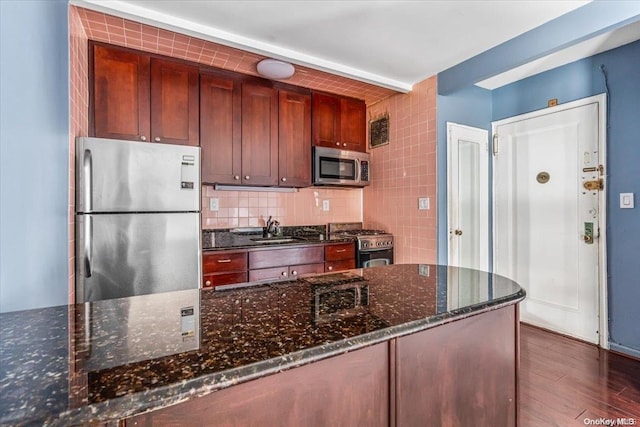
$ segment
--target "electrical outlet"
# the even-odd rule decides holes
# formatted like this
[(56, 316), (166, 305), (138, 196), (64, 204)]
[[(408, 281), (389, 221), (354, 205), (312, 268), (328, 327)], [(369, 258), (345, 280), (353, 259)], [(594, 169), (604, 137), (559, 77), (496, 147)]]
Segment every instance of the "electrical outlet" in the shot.
[(419, 205), (419, 210), (429, 210), (430, 208), (430, 200), (427, 196), (426, 198), (420, 198), (418, 199)]
[(323, 200), (322, 203), (322, 210), (325, 211), (329, 211), (330, 209), (330, 200)]
[(209, 210), (212, 211), (218, 211), (219, 209), (219, 199), (217, 198), (212, 198), (210, 199)]

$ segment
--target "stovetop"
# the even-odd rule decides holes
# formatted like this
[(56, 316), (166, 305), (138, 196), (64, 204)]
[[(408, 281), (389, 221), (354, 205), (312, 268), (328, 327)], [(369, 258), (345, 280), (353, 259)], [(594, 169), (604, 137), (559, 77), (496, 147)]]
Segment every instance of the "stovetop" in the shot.
[(362, 229), (362, 223), (358, 222), (356, 223), (330, 223), (328, 228), (330, 235), (337, 236), (343, 236), (354, 237), (358, 243), (358, 250), (370, 250), (392, 248), (393, 246), (393, 235), (382, 230)]

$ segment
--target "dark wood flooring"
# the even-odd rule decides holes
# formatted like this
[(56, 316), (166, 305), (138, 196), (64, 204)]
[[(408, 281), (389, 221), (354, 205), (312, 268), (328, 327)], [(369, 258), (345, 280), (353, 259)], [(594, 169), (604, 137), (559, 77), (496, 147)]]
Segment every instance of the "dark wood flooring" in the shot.
[(526, 427), (549, 426), (585, 426), (585, 419), (633, 419), (627, 425), (640, 426), (640, 361), (609, 352), (592, 345), (548, 332), (522, 323), (521, 330), (520, 390), (520, 426)]

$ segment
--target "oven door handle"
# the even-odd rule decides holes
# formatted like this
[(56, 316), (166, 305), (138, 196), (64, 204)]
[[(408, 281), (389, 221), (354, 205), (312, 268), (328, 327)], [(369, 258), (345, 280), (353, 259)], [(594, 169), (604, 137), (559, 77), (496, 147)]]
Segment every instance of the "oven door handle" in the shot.
[(374, 252), (389, 251), (390, 251), (394, 248), (381, 248), (379, 249), (373, 249), (359, 250), (360, 253), (363, 254)]

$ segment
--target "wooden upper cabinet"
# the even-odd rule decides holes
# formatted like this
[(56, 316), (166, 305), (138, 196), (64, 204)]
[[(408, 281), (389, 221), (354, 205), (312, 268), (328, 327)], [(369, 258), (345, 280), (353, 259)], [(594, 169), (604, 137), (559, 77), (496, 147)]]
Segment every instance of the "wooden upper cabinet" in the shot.
[(202, 165), (202, 183), (240, 184), (242, 170), (241, 113), (241, 93), (240, 84), (236, 79), (209, 74), (201, 74), (200, 79), (200, 138)]
[(313, 93), (312, 107), (312, 137), (313, 145), (348, 150), (366, 152), (366, 106), (363, 101), (320, 93)]
[(196, 67), (175, 62), (162, 60), (153, 58), (151, 62), (151, 134), (153, 142), (199, 146), (199, 71)]
[(149, 109), (150, 89), (150, 58), (130, 51), (98, 45), (93, 45), (92, 85), (90, 87), (90, 132), (91, 136), (107, 138), (133, 140), (148, 140), (150, 136), (150, 113)]
[(340, 100), (336, 97), (319, 93), (314, 93), (312, 97), (312, 119), (313, 145), (335, 148), (339, 148), (340, 130)]
[(341, 148), (354, 151), (366, 152), (366, 106), (364, 102), (357, 100), (343, 97), (340, 101), (340, 122), (341, 134), (340, 138)]
[(277, 91), (270, 86), (253, 83), (242, 83), (242, 101), (241, 110), (242, 122), (241, 126), (242, 154), (242, 172), (241, 181), (243, 185), (255, 185), (274, 186), (278, 184), (278, 100)]
[(278, 185), (282, 187), (306, 187), (311, 185), (311, 95), (284, 90), (279, 90), (279, 119), (278, 124), (279, 128), (278, 137), (279, 141), (278, 158), (279, 181)]

